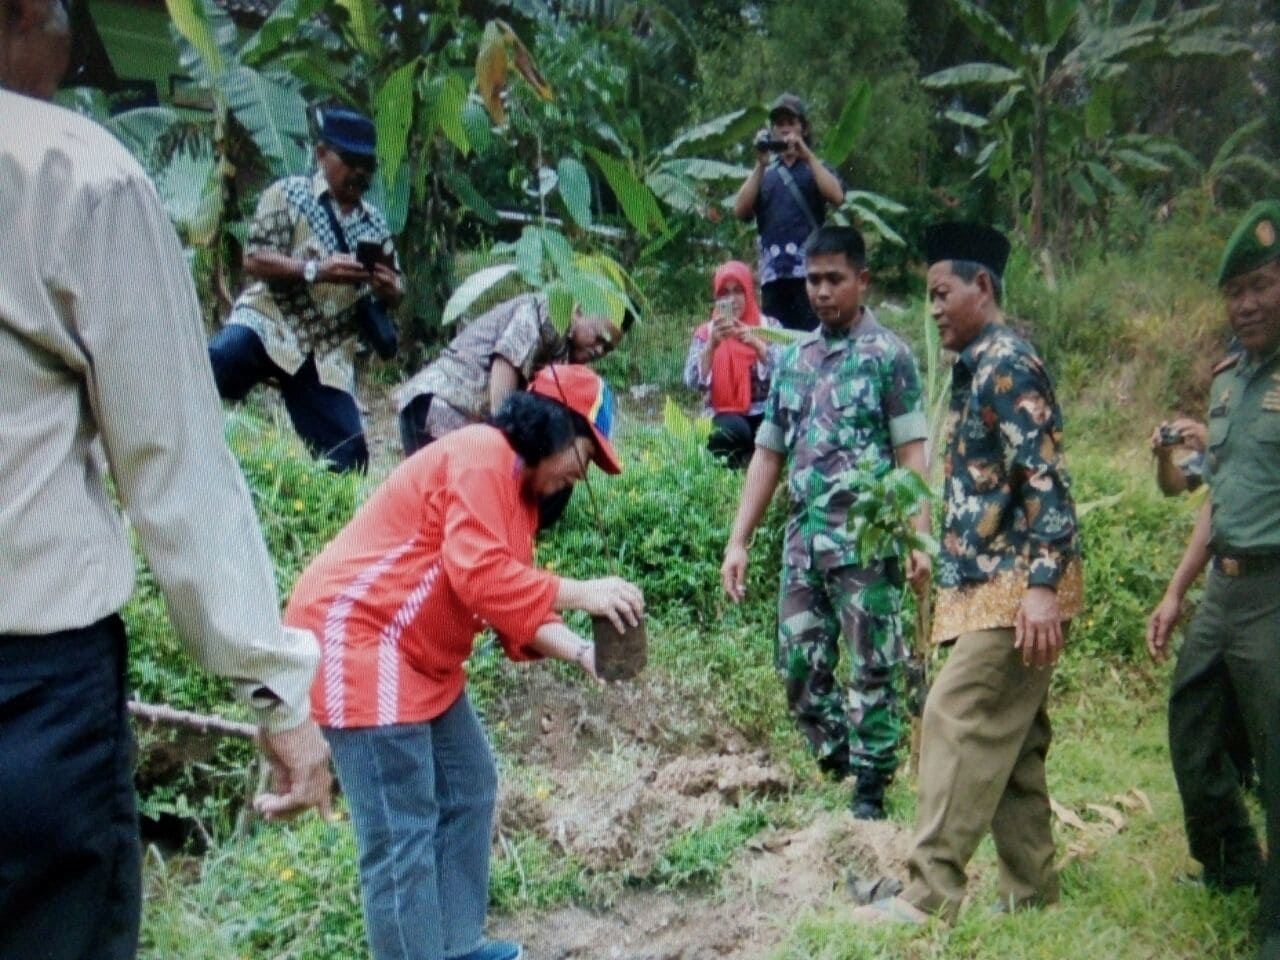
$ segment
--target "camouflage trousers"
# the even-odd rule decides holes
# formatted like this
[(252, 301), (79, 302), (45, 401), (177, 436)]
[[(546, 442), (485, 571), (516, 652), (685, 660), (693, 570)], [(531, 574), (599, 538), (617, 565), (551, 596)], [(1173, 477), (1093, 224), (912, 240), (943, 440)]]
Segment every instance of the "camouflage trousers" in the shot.
[[(906, 657), (899, 614), (902, 581), (896, 559), (863, 566), (842, 566), (827, 570), (803, 569), (783, 563), (776, 662), (782, 676), (789, 708), (823, 770), (835, 776), (874, 771), (889, 777), (897, 767), (897, 747), (903, 728), (902, 704), (898, 689)], [(843, 635), (847, 655), (841, 671), (840, 639)]]

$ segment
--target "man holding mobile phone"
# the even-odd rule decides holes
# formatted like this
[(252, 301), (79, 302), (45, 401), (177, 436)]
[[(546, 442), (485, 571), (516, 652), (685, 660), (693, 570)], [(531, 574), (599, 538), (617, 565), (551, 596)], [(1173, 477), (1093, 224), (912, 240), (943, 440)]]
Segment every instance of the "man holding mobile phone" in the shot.
[(755, 218), (759, 235), (761, 304), (764, 314), (777, 318), (785, 328), (811, 331), (818, 327), (819, 319), (810, 304), (805, 281), (805, 240), (824, 222), (828, 208), (842, 204), (845, 188), (836, 172), (811, 150), (812, 134), (805, 104), (796, 94), (784, 93), (771, 104), (769, 113), (770, 127), (759, 132), (754, 143), (757, 162), (735, 197), (734, 213), (741, 221)]
[(255, 281), (238, 298), (224, 327), (213, 339), (208, 350), (221, 397), (238, 402), (262, 381), (277, 384), (296, 430), (315, 456), (327, 459), (335, 471), (364, 470), (369, 456), (354, 390), (354, 358), (361, 310), (395, 308), (404, 292), (388, 227), (381, 213), (364, 199), (376, 167), (375, 132), (370, 118), (348, 108), (325, 110), (315, 153), (318, 169), (312, 176), (288, 177), (273, 184), (263, 193), (250, 229), (243, 268)]

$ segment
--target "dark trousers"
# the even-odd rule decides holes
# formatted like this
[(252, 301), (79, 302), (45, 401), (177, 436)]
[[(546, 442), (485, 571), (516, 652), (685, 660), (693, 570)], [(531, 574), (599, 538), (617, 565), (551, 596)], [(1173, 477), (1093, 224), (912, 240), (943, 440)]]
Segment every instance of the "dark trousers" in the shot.
[(789, 278), (770, 281), (762, 286), (761, 307), (763, 314), (776, 318), (786, 329), (811, 331), (817, 328), (819, 320), (810, 303), (804, 278)]
[[(1191, 854), (1203, 864), (1206, 883), (1224, 888), (1255, 884), (1262, 873), (1262, 852), (1241, 793), (1239, 772), (1231, 759), (1230, 740), (1243, 725), (1258, 760), (1269, 826), (1280, 811), (1280, 772), (1270, 758), (1277, 748), (1272, 731), (1278, 727), (1273, 715), (1280, 710), (1280, 583), (1275, 570), (1230, 578), (1214, 570), (1209, 575), (1204, 596), (1179, 652), (1170, 695), (1169, 726), (1171, 758), (1184, 809), (1186, 830)], [(1280, 836), (1271, 835), (1270, 844), (1280, 849)]]
[(86, 628), (43, 636), (0, 636), (0, 957), (39, 960), (127, 960), (136, 954), (141, 904), (140, 842), (132, 770), (132, 744), (125, 699), (125, 638), (122, 622), (114, 615)]
[(413, 398), (399, 414), (399, 426), (404, 456), (409, 457), (428, 444), (434, 439), (427, 428), (426, 421), (432, 398), (431, 394), (423, 394)]
[(214, 336), (209, 345), (210, 358), (218, 390), (223, 398), (237, 402), (244, 399), (253, 387), (267, 380), (277, 383), (293, 425), (313, 456), (329, 461), (330, 469), (336, 472), (367, 469), (368, 451), (357, 403), (350, 393), (320, 384), (313, 356), (309, 356), (297, 373), (290, 375), (271, 360), (257, 334), (247, 326), (233, 323), (225, 326)]
[(730, 466), (737, 467), (745, 466), (750, 460), (755, 448), (755, 434), (763, 419), (763, 415), (748, 416), (743, 414), (722, 413), (713, 415), (711, 431), (708, 439), (707, 448), (710, 453)]

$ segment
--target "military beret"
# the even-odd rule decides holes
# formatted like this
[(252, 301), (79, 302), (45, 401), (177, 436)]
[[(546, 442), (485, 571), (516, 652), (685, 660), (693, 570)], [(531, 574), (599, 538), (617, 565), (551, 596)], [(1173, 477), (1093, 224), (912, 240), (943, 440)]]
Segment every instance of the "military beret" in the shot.
[(1271, 199), (1258, 202), (1254, 204), (1232, 234), (1226, 245), (1218, 273), (1218, 286), (1223, 287), (1234, 278), (1250, 272), (1275, 259), (1280, 259), (1280, 200)]
[(940, 222), (930, 226), (925, 230), (924, 244), (928, 265), (943, 261), (956, 260), (976, 262), (998, 276), (1003, 274), (1010, 250), (1010, 244), (1007, 238), (997, 230), (984, 224), (963, 222)]

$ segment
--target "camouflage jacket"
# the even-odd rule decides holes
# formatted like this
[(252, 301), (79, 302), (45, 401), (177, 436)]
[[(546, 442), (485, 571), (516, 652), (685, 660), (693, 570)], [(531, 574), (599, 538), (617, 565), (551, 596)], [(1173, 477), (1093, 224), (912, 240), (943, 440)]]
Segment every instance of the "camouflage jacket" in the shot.
[(920, 379), (915, 359), (902, 339), (879, 324), (871, 311), (864, 308), (862, 318), (848, 335), (828, 336), (821, 326), (785, 350), (780, 359), (755, 443), (786, 457), (789, 461), (788, 492), (792, 507), (784, 559), (788, 565), (824, 569), (860, 563), (848, 525), (848, 511), (855, 498), (849, 480), (855, 470), (883, 473), (895, 466), (894, 448), (928, 436)]
[(1057, 587), (1070, 561), (1079, 555), (1076, 515), (1062, 453), (1062, 418), (1048, 375), (1032, 347), (1003, 324), (989, 324), (959, 356), (953, 368), (945, 463), (945, 513), (937, 579), (942, 589), (989, 581), (1003, 572), (1025, 574), (1027, 585)]

